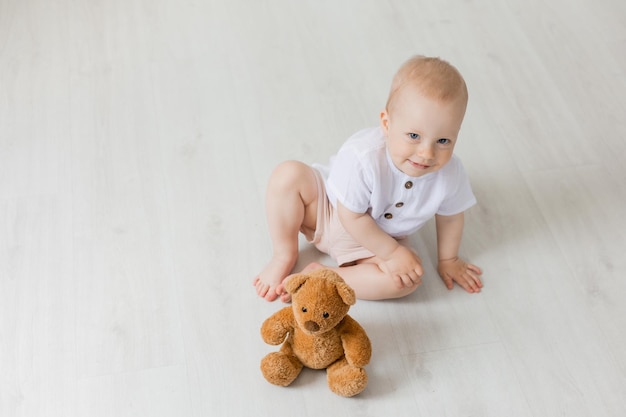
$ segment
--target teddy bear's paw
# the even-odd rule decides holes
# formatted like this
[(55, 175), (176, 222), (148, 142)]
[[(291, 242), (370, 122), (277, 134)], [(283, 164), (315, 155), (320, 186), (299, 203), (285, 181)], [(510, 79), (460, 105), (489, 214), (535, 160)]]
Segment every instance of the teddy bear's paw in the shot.
[(349, 364), (344, 359), (330, 366), (327, 371), (328, 384), (330, 389), (335, 393), (341, 396), (348, 397), (354, 396), (360, 393), (366, 388), (368, 380), (367, 374), (364, 368), (356, 367)]
[(266, 380), (275, 385), (284, 386), (288, 386), (294, 381), (301, 371), (303, 367), (302, 363), (295, 357), (279, 352), (273, 352), (264, 357), (261, 362), (261, 370)]

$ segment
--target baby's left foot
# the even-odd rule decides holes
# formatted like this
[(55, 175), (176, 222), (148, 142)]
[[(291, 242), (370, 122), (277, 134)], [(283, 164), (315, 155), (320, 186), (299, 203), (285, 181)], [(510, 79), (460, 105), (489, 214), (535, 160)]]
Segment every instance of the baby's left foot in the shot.
[(278, 257), (273, 257), (261, 273), (253, 280), (253, 284), (256, 288), (257, 294), (268, 301), (273, 301), (282, 293), (277, 291), (277, 288), (288, 275), (296, 261), (295, 259), (289, 259), (285, 260)]

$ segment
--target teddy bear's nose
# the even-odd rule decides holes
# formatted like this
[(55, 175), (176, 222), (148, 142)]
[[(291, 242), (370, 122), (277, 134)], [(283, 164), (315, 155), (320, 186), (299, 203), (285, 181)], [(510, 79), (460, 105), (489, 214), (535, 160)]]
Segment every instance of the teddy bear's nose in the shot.
[(314, 332), (318, 331), (320, 328), (320, 327), (316, 322), (312, 321), (306, 321), (304, 324), (305, 329), (309, 331)]

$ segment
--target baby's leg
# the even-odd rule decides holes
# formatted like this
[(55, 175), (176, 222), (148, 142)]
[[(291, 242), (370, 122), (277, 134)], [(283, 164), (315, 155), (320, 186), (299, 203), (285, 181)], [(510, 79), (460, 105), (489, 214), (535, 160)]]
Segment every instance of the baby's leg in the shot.
[(278, 296), (277, 288), (284, 279), (289, 275), (297, 260), (298, 254), (298, 234), (301, 227), (311, 230), (315, 230), (317, 217), (317, 205), (318, 193), (316, 177), (312, 168), (303, 163), (295, 161), (287, 161), (277, 166), (270, 178), (266, 194), (266, 212), (273, 253), (271, 260), (253, 281), (258, 295), (269, 301), (275, 300)]
[(349, 286), (353, 288), (358, 299), (369, 300), (379, 300), (397, 298), (403, 297), (413, 292), (417, 289), (418, 285), (414, 285), (410, 287), (398, 287), (396, 283), (385, 273), (380, 269), (376, 262), (376, 258), (374, 257), (359, 261), (356, 265), (330, 268), (339, 274)]
[[(378, 267), (373, 257), (350, 266), (334, 267), (327, 266), (316, 262), (309, 263), (300, 273), (306, 273), (316, 269), (325, 268), (332, 270), (341, 276), (345, 282), (353, 288), (358, 299), (369, 300), (379, 300), (396, 298), (400, 298), (410, 294), (417, 289), (418, 285), (410, 287), (398, 287), (392, 279)], [(283, 293), (281, 296), (282, 301), (288, 302), (292, 299), (288, 293)], [(283, 288), (282, 283), (279, 287), (279, 293)]]
[[(379, 300), (396, 298), (400, 298), (410, 294), (416, 290), (419, 285), (415, 285), (411, 287), (398, 287), (392, 279), (378, 267), (373, 257), (350, 266), (334, 267), (327, 266), (316, 262), (309, 263), (300, 273), (306, 273), (318, 269), (324, 268), (332, 270), (341, 276), (348, 285), (353, 288), (358, 299), (369, 300)], [(291, 295), (285, 292), (281, 282), (277, 292), (281, 293), (281, 301), (286, 302), (291, 301)]]

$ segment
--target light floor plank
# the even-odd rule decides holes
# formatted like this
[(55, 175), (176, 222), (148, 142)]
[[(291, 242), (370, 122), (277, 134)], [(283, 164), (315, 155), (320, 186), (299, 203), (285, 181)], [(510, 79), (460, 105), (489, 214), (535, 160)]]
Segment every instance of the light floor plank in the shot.
[[(626, 416), (626, 309), (624, 305), (626, 230), (626, 141), (626, 5), (619, 0), (538, 1), (330, 1), (114, 0), (105, 2), (70, 0), (0, 0), (0, 416), (293, 416), (345, 415), (450, 416)], [(289, 389), (269, 385), (258, 370), (261, 357), (278, 348), (264, 344), (259, 335), (261, 321), (283, 306), (258, 299), (250, 283), (272, 254), (263, 209), (265, 184), (275, 164), (287, 159), (324, 163), (355, 130), (376, 124), (394, 69), (414, 52), (443, 56), (462, 70), (470, 88), (470, 105), (456, 152), (463, 160), (480, 204), (469, 210), (462, 254), (484, 268), (485, 287), (480, 296), (446, 290), (436, 276), (434, 224), (430, 223), (410, 239), (424, 260), (426, 275), (422, 289), (401, 301), (358, 302), (350, 312), (366, 329), (374, 346), (368, 389), (355, 399), (342, 399), (328, 391), (324, 371), (305, 370)], [(329, 261), (302, 240), (300, 267), (312, 260)]]

